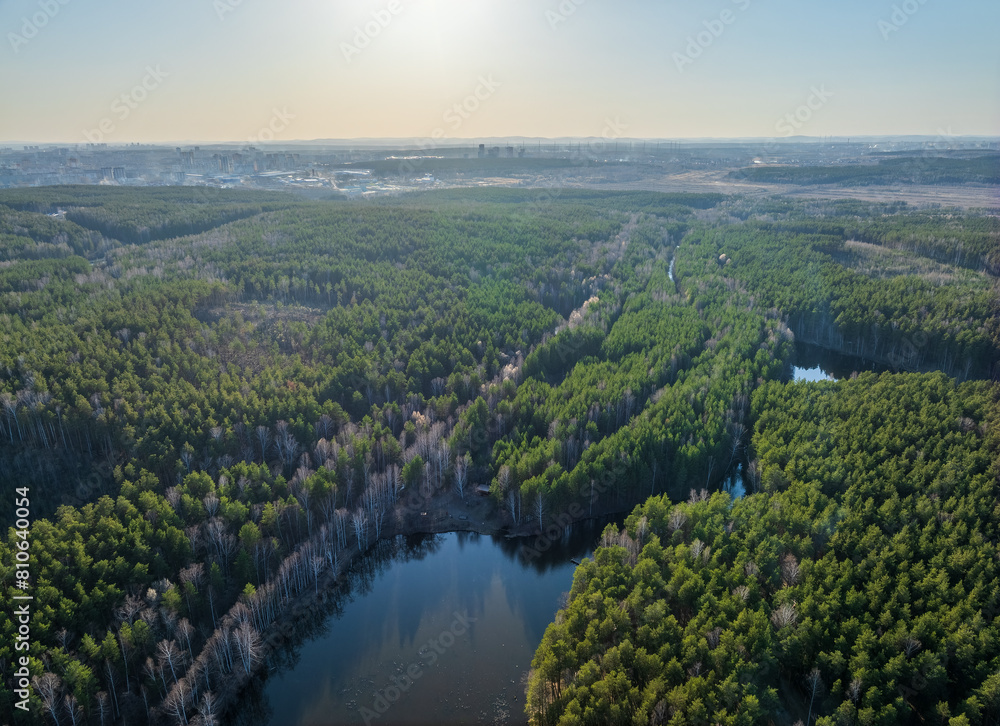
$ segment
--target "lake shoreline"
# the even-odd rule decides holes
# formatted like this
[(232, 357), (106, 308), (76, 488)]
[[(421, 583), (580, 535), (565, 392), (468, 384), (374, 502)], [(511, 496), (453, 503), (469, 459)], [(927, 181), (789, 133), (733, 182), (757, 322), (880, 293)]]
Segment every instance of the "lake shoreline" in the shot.
[[(442, 507), (420, 512), (408, 511), (403, 504), (394, 514), (392, 526), (384, 529), (380, 537), (371, 541), (363, 550), (354, 543), (338, 553), (336, 570), (326, 567), (318, 577), (314, 588), (307, 588), (283, 606), (280, 613), (271, 625), (259, 633), (262, 645), (261, 655), (250, 674), (233, 672), (213, 691), (218, 705), (216, 716), (224, 723), (241, 704), (243, 695), (250, 689), (263, 687), (270, 675), (267, 668), (272, 655), (281, 649), (296, 645), (301, 636), (297, 623), (329, 617), (331, 613), (323, 611), (336, 596), (344, 577), (361, 556), (369, 552), (380, 543), (404, 537), (469, 533), (485, 536), (501, 536), (511, 539), (538, 537), (548, 543), (539, 549), (546, 550), (551, 543), (546, 534), (527, 521), (514, 528), (503, 522), (504, 515), (490, 497), (472, 494), (462, 499), (452, 492), (436, 495)], [(572, 520), (569, 508), (560, 519), (566, 521), (566, 527), (631, 512), (635, 503), (616, 511), (597, 511)], [(319, 538), (303, 541), (299, 548)], [(238, 607), (239, 601), (230, 611)]]

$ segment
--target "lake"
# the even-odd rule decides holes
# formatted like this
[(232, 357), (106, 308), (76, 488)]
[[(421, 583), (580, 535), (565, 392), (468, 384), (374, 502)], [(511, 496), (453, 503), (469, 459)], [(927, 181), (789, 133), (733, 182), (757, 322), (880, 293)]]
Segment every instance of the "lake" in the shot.
[(790, 380), (814, 382), (828, 380), (841, 380), (850, 378), (853, 373), (867, 371), (884, 372), (893, 370), (890, 366), (872, 362), (860, 357), (837, 353), (812, 344), (796, 343)]
[(282, 651), (263, 687), (251, 692), (234, 723), (304, 726), (339, 724), (399, 724), (527, 724), (523, 711), (526, 674), (537, 646), (571, 586), (575, 565), (570, 561), (591, 554), (608, 520), (576, 524), (542, 556), (525, 561), (518, 549), (535, 541), (464, 533), (402, 537), (378, 544), (356, 562), (331, 616), (314, 626), (300, 645)]
[[(315, 623), (302, 623), (302, 640), (272, 656), (271, 673), (261, 688), (249, 692), (234, 723), (276, 726), (326, 726), (330, 724), (527, 724), (523, 710), (526, 673), (539, 642), (570, 588), (577, 561), (592, 552), (607, 521), (578, 523), (542, 556), (526, 562), (518, 551), (535, 540), (461, 533), (404, 537), (379, 543), (353, 563), (327, 618)], [(792, 373), (793, 380), (831, 380), (849, 377), (853, 371), (880, 369), (876, 364), (798, 343)], [(739, 465), (723, 485), (736, 498), (746, 493)]]

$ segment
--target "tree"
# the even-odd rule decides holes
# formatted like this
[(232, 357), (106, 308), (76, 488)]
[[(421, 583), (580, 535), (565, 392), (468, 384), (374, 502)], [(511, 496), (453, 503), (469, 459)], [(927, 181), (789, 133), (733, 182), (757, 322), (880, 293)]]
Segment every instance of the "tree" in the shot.
[(76, 698), (72, 693), (64, 695), (64, 705), (71, 724), (74, 726), (83, 718), (83, 710)]
[(188, 722), (186, 711), (187, 709), (187, 695), (185, 691), (183, 681), (181, 681), (172, 688), (164, 700), (164, 707), (168, 712), (173, 714), (177, 724), (187, 724)]
[(203, 719), (204, 726), (216, 726), (216, 720), (218, 715), (217, 710), (217, 702), (214, 695), (211, 691), (205, 691), (207, 692), (203, 695), (199, 711)]
[(465, 488), (468, 469), (471, 459), (467, 452), (464, 456), (456, 458), (454, 468), (455, 489), (464, 501), (465, 493)]
[(164, 663), (169, 669), (176, 685), (178, 678), (175, 666), (180, 667), (181, 656), (176, 646), (176, 641), (163, 639), (158, 643), (156, 651), (161, 663), (161, 668)]
[(810, 726), (812, 718), (812, 714), (815, 697), (822, 684), (821, 674), (818, 668), (813, 668), (809, 673), (807, 677), (807, 684), (810, 689), (810, 703), (809, 710), (806, 722), (806, 726)]
[(39, 676), (33, 677), (33, 682), (35, 689), (43, 704), (56, 726), (60, 723), (58, 715), (62, 703), (62, 683), (58, 676), (50, 672), (46, 672)]
[(96, 696), (96, 707), (100, 721), (101, 726), (104, 726), (106, 719), (113, 718), (113, 714), (111, 710), (111, 705), (109, 701), (108, 694), (103, 691), (99, 691)]
[(180, 579), (183, 584), (183, 588), (188, 613), (192, 612), (190, 599), (192, 595), (196, 594), (204, 578), (204, 567), (203, 563), (195, 563), (181, 570), (180, 575)]
[(252, 674), (261, 656), (260, 648), (261, 642), (257, 632), (249, 622), (243, 622), (234, 631), (234, 640), (244, 672), (248, 676)]
[(194, 633), (194, 629), (187, 618), (181, 618), (177, 627), (177, 633), (185, 642), (187, 646), (189, 655), (192, 661), (194, 661), (194, 656), (191, 644), (191, 637)]

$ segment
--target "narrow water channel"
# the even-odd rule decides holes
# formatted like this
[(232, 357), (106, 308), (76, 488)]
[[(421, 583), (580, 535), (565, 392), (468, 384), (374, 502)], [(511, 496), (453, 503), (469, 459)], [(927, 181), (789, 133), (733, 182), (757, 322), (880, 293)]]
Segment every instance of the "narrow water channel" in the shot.
[(264, 685), (251, 693), (232, 723), (277, 726), (324, 726), (332, 724), (524, 724), (525, 679), (533, 654), (570, 588), (576, 561), (592, 552), (607, 521), (577, 524), (541, 556), (524, 558), (521, 548), (536, 541), (465, 533), (403, 537), (379, 545), (356, 564), (350, 583), (327, 620), (314, 626), (303, 642), (279, 654)]

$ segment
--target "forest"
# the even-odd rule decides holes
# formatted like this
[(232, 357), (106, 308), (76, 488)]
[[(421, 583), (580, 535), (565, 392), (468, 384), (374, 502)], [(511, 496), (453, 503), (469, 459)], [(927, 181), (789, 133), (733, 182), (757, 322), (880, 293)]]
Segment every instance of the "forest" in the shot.
[[(377, 540), (416, 530), (413, 511), (488, 486), (495, 522), (511, 533), (540, 533), (572, 508), (592, 515), (636, 510), (577, 571), (571, 595), (535, 655), (526, 711), (535, 723), (769, 723), (779, 712), (807, 724), (900, 723), (996, 724), (1000, 712), (997, 624), (997, 380), (1000, 375), (997, 219), (979, 212), (861, 203), (559, 189), (444, 190), (373, 201), (307, 201), (290, 195), (190, 188), (53, 187), (0, 192), (0, 495), (10, 501), (30, 490), (31, 694), (27, 722), (56, 724), (219, 723), (261, 666), (287, 612)], [(13, 509), (5, 506), (0, 562), (5, 607), (0, 617), (0, 710), (14, 712), (18, 540)], [(892, 369), (836, 383), (789, 383), (796, 343), (805, 341)], [(748, 496), (734, 496), (730, 482), (741, 471)]]
[(815, 724), (995, 724), (1000, 714), (997, 565), (997, 388), (985, 382), (958, 383), (941, 374), (864, 374), (848, 382), (812, 384), (768, 382), (753, 393), (751, 448), (756, 466), (756, 494), (735, 501), (726, 494), (694, 495), (685, 504), (654, 496), (629, 515), (624, 528), (609, 527), (596, 556), (577, 569), (568, 607), (549, 628), (535, 658), (528, 705), (539, 723), (582, 724), (647, 723), (760, 724), (776, 714)]

